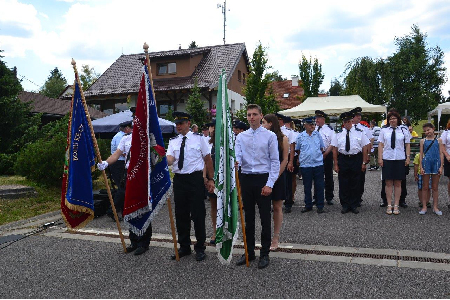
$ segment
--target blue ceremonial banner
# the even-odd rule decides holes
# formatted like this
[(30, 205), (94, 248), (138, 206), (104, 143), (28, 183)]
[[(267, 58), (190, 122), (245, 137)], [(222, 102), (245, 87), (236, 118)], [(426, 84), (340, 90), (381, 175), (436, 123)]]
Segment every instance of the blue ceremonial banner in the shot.
[(66, 186), (63, 185), (63, 189), (66, 188), (65, 200), (61, 202), (62, 213), (68, 227), (73, 228), (79, 228), (85, 226), (88, 222), (94, 218), (94, 203), (93, 199), (91, 171), (95, 164), (95, 156), (93, 138), (92, 132), (88, 122), (87, 115), (81, 94), (80, 87), (76, 78), (75, 82), (71, 116), (68, 140), (68, 146), (66, 154), (67, 164), (67, 171)]
[[(171, 192), (171, 181), (166, 157), (164, 141), (163, 140), (158, 118), (155, 99), (152, 84), (150, 80), (147, 65), (142, 67), (142, 74), (136, 109), (132, 140), (130, 163), (128, 170), (126, 194), (123, 215), (124, 213), (124, 220), (130, 225), (130, 229), (138, 236), (143, 235), (154, 217), (164, 204)], [(145, 163), (139, 159), (142, 155), (147, 156), (143, 159)], [(141, 144), (145, 141), (146, 145)]]

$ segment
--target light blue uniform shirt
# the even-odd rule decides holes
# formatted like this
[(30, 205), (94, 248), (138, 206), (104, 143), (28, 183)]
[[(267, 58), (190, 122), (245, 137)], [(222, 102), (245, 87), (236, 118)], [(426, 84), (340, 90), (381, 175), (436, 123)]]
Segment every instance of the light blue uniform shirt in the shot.
[(312, 132), (311, 136), (304, 131), (299, 134), (297, 139), (296, 146), (295, 150), (300, 150), (299, 161), (301, 167), (315, 167), (323, 165), (323, 157), (322, 150), (325, 146), (321, 136), (319, 132), (315, 131)]
[(272, 188), (279, 175), (280, 167), (278, 144), (277, 138), (275, 134), (261, 126), (254, 130), (251, 128), (239, 134), (236, 138), (235, 148), (236, 158), (241, 167), (241, 172), (245, 174), (264, 174), (268, 172), (269, 176), (266, 186)]
[[(113, 138), (111, 142), (111, 154), (112, 154), (116, 151), (118, 146), (120, 142), (120, 141), (125, 134), (125, 132), (121, 131), (119, 131)], [(125, 160), (125, 157), (122, 155), (121, 155), (118, 160)]]

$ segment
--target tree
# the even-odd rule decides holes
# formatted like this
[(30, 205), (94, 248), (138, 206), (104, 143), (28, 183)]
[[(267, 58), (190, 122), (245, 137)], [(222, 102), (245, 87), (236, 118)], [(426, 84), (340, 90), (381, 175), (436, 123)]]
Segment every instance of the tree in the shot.
[(197, 83), (197, 78), (195, 78), (194, 81), (194, 86), (191, 91), (191, 93), (188, 98), (186, 104), (186, 110), (191, 116), (191, 123), (194, 124), (194, 123), (200, 126), (208, 121), (207, 120), (207, 115), (206, 111), (204, 107), (204, 103), (201, 99), (201, 95), (200, 90)]
[[(13, 96), (18, 94), (22, 89), (22, 87), (16, 75), (16, 69), (10, 70), (12, 69), (7, 68), (6, 64), (1, 60), (4, 56), (0, 55), (0, 98), (5, 97)], [(4, 52), (0, 49), (0, 53)]]
[(4, 57), (0, 55), (0, 116), (0, 128), (2, 128), (2, 132), (0, 135), (0, 174), (13, 174), (13, 166), (18, 152), (29, 140), (31, 136), (29, 132), (36, 132), (40, 121), (40, 115), (32, 116), (29, 103), (22, 103), (18, 97), (19, 92), (22, 91), (22, 87), (16, 75), (15, 68), (11, 71), (1, 59)]
[(44, 84), (40, 91), (40, 93), (48, 97), (53, 98), (58, 98), (61, 93), (63, 92), (67, 85), (67, 81), (57, 67), (55, 67), (50, 73), (50, 74), (47, 80)]
[(392, 80), (392, 97), (388, 103), (390, 107), (394, 107), (400, 112), (407, 110), (412, 119), (416, 121), (426, 118), (428, 112), (440, 103), (445, 101), (444, 96), (442, 94), (441, 87), (446, 81), (445, 75), (446, 69), (444, 66), (444, 54), (439, 46), (432, 48), (427, 47), (426, 39), (427, 35), (421, 32), (417, 25), (413, 25), (411, 34), (400, 38), (396, 37), (395, 42), (398, 48), (397, 52), (387, 59), (390, 73)]
[(338, 96), (342, 95), (343, 90), (343, 86), (337, 78), (334, 78), (331, 82), (329, 91), (328, 92), (330, 96)]
[(311, 56), (308, 62), (307, 58), (302, 54), (302, 59), (299, 64), (300, 78), (302, 82), (302, 86), (304, 90), (304, 98), (311, 97), (317, 97), (319, 93), (319, 89), (325, 77), (322, 71), (322, 66), (316, 57), (313, 62)]
[(189, 46), (188, 49), (193, 49), (198, 48), (198, 47), (195, 41), (192, 41)]
[(345, 70), (346, 76), (344, 82), (345, 87), (342, 92), (343, 95), (358, 95), (371, 104), (385, 104), (386, 100), (391, 97), (391, 82), (388, 70), (386, 68), (386, 61), (382, 59), (373, 59), (369, 57), (361, 57), (363, 58), (358, 58), (347, 64), (346, 71)]
[(263, 114), (273, 113), (280, 110), (279, 104), (275, 99), (274, 95), (267, 91), (269, 84), (273, 78), (273, 73), (266, 73), (266, 71), (272, 67), (267, 65), (268, 61), (266, 50), (262, 46), (260, 42), (253, 54), (253, 56), (249, 68), (249, 72), (246, 85), (244, 89), (244, 94), (246, 99), (246, 103), (258, 104), (261, 108)]
[(272, 81), (284, 81), (288, 79), (282, 77), (279, 73), (279, 71), (275, 71), (271, 73), (268, 73), (267, 75), (269, 80)]
[(90, 68), (89, 65), (82, 65), (82, 72), (80, 76), (80, 79), (82, 86), (83, 91), (87, 90), (99, 77), (101, 75), (95, 71), (94, 68)]

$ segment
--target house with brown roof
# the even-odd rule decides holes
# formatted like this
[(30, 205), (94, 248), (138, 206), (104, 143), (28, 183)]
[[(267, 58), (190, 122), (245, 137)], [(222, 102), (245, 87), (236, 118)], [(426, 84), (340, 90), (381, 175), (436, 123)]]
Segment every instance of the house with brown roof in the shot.
[[(50, 122), (55, 120), (60, 119), (66, 115), (71, 109), (71, 100), (64, 100), (60, 99), (50, 98), (38, 93), (23, 91), (18, 96), (21, 102), (26, 103), (31, 102), (31, 113), (42, 113), (41, 123), (46, 124)], [(105, 113), (91, 107), (88, 107), (88, 111), (90, 115), (91, 119), (96, 119), (101, 118), (106, 116)]]
[(291, 108), (301, 104), (304, 97), (304, 90), (301, 86), (301, 82), (297, 75), (293, 75), (291, 80), (277, 81), (272, 81), (271, 86), (275, 95), (275, 100), (279, 103), (281, 110), (283, 110)]
[[(246, 77), (249, 72), (249, 59), (244, 43), (201, 47), (190, 49), (182, 49), (149, 53), (151, 69), (158, 113), (161, 117), (166, 114), (170, 105), (173, 110), (185, 111), (187, 99), (196, 80), (201, 93), (205, 109), (210, 109), (217, 101), (217, 94), (218, 82), (222, 69), (226, 70), (229, 104), (233, 112), (242, 108), (245, 101), (242, 90), (246, 83)], [(94, 84), (85, 91), (85, 98), (88, 103), (97, 105), (100, 110), (110, 114), (127, 109), (127, 107), (135, 105), (138, 93), (141, 75), (142, 61), (145, 56), (144, 52), (139, 54), (121, 55), (97, 80)]]

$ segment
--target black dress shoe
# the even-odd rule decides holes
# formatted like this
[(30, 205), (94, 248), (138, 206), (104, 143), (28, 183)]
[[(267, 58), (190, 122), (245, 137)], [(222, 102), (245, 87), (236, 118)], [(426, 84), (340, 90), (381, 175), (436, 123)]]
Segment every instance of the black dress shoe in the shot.
[(317, 211), (318, 214), (325, 213), (324, 209), (322, 208), (318, 208)]
[(407, 208), (408, 206), (405, 202), (401, 202), (400, 204), (399, 202), (399, 206), (403, 208)]
[(148, 250), (148, 247), (138, 247), (134, 253), (135, 256), (140, 255), (144, 253)]
[[(237, 262), (236, 265), (238, 266), (246, 264), (246, 258), (244, 253)], [(249, 254), (248, 260), (250, 261), (248, 262), (255, 260), (256, 258), (256, 256), (254, 254), (252, 255)]]
[(344, 214), (348, 213), (350, 210), (351, 209), (346, 208), (342, 208), (341, 213)]
[(126, 249), (127, 253), (130, 253), (137, 249), (138, 247), (134, 245), (130, 245), (132, 246), (128, 246)]
[(196, 261), (203, 261), (206, 257), (206, 255), (204, 251), (198, 251), (197, 253), (196, 251), (195, 259), (196, 257)]
[(301, 212), (302, 213), (308, 212), (312, 210), (312, 208), (308, 208), (306, 207), (302, 209)]
[[(189, 249), (180, 248), (178, 251), (179, 258), (182, 258), (183, 257), (191, 254), (191, 250)], [(173, 260), (176, 260), (176, 256), (175, 254), (171, 256), (172, 261)]]
[(352, 213), (357, 214), (359, 213), (358, 207), (357, 209), (356, 207), (351, 209)]
[(292, 209), (291, 207), (285, 207), (285, 213), (291, 213)]
[(270, 261), (269, 256), (267, 255), (263, 255), (265, 256), (260, 257), (258, 265), (258, 269), (262, 269), (267, 267), (269, 265)]
[(381, 204), (380, 202), (380, 207), (387, 207), (387, 202), (382, 202)]

